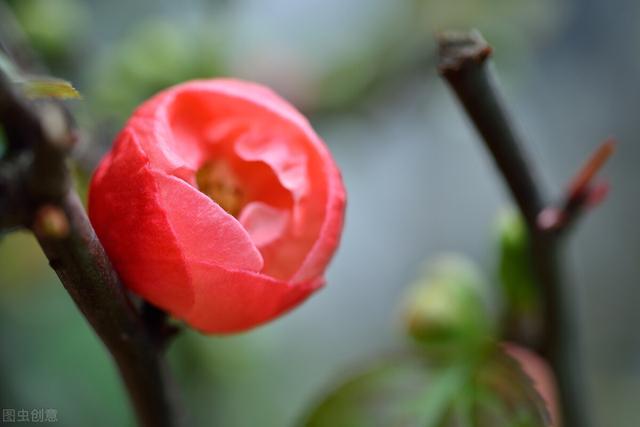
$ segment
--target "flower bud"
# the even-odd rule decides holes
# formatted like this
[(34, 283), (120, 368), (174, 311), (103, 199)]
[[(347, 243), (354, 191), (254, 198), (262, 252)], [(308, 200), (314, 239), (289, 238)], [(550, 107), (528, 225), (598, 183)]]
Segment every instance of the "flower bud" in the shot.
[(209, 333), (229, 333), (242, 331), (269, 321), (296, 306), (324, 284), (324, 272), (337, 247), (342, 230), (345, 194), (339, 171), (326, 147), (303, 116), (290, 105), (265, 87), (237, 80), (217, 79), (187, 82), (163, 91), (139, 107), (127, 123), (111, 151), (102, 161), (92, 179), (89, 194), (89, 215), (96, 232), (123, 281), (132, 291), (200, 330)]
[(531, 263), (530, 245), (528, 232), (523, 218), (517, 211), (510, 209), (501, 212), (496, 222), (496, 230), (498, 237), (499, 261), (499, 275), (502, 292), (505, 302), (505, 335), (510, 336), (518, 336), (523, 338), (527, 341), (535, 341), (540, 329), (541, 321), (540, 295), (536, 283)]
[(445, 255), (439, 257), (428, 265), (425, 276), (417, 281), (409, 293), (404, 313), (405, 323), (409, 334), (433, 354), (448, 356), (457, 353), (471, 351), (489, 341), (494, 332), (494, 317), (491, 309), (490, 292), (480, 273), (471, 262), (457, 255)]

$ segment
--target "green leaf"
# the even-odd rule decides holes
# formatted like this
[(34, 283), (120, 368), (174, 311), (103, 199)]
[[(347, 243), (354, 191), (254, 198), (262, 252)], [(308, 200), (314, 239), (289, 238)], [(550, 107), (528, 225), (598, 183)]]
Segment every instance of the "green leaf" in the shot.
[[(306, 427), (356, 427), (363, 426), (378, 427), (397, 425), (412, 425), (411, 422), (421, 419), (420, 406), (416, 399), (424, 395), (428, 385), (433, 381), (433, 375), (423, 364), (424, 362), (418, 359), (404, 358), (379, 361), (363, 372), (352, 377), (327, 396), (310, 414), (302, 425)], [(432, 405), (432, 411), (437, 410), (437, 405)]]
[(432, 364), (415, 354), (380, 361), (349, 379), (323, 399), (307, 416), (301, 424), (305, 427), (370, 427), (405, 426), (428, 427), (544, 427), (549, 425), (549, 417), (543, 402), (529, 379), (515, 360), (510, 357), (500, 348), (495, 348), (484, 360), (472, 363)]
[(61, 79), (46, 77), (26, 77), (18, 83), (22, 88), (26, 96), (33, 99), (46, 98), (69, 99), (80, 99), (82, 98), (79, 92), (67, 81)]
[(80, 93), (73, 87), (71, 83), (65, 80), (57, 78), (44, 76), (33, 76), (23, 73), (13, 62), (8, 56), (0, 51), (0, 71), (14, 84), (19, 87), (26, 96), (32, 99), (46, 98), (69, 99), (82, 99)]
[(434, 375), (434, 381), (427, 389), (422, 397), (417, 399), (412, 404), (416, 407), (416, 411), (420, 418), (420, 425), (426, 427), (438, 427), (446, 420), (446, 416), (457, 396), (462, 394), (467, 381), (468, 373), (465, 365), (455, 365), (435, 371)]
[[(542, 398), (536, 389), (533, 381), (524, 371), (518, 361), (510, 356), (504, 350), (500, 349), (476, 372), (476, 380), (481, 386), (478, 391), (488, 399), (501, 408), (501, 418), (508, 423), (496, 424), (518, 427), (550, 426), (550, 415)], [(481, 400), (477, 403), (491, 422), (496, 422), (489, 412), (490, 407)], [(485, 425), (495, 425), (493, 424), (481, 424)]]

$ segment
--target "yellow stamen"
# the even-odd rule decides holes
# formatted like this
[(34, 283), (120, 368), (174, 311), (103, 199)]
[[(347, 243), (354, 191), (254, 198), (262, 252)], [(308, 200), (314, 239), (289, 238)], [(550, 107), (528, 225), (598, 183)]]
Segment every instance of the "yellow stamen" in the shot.
[(196, 180), (198, 189), (209, 197), (231, 215), (237, 217), (245, 203), (245, 198), (240, 186), (238, 180), (230, 166), (226, 162), (219, 160), (215, 160), (205, 164), (196, 172)]

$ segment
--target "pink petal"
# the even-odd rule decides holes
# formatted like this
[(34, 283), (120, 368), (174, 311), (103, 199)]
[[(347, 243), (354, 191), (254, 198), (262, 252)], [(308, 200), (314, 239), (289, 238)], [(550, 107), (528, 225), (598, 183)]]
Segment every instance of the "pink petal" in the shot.
[(89, 213), (91, 221), (116, 270), (129, 288), (161, 307), (169, 307), (174, 311), (187, 310), (193, 303), (193, 295), (182, 251), (173, 233), (164, 210), (159, 208), (159, 201), (156, 183), (148, 165), (148, 159), (139, 147), (132, 134), (123, 132), (108, 159), (101, 164), (93, 179), (89, 196)]
[(289, 213), (284, 210), (274, 208), (262, 202), (252, 202), (245, 207), (240, 214), (239, 221), (248, 232), (256, 246), (261, 247), (269, 244), (281, 237), (286, 227), (289, 220)]
[(262, 324), (285, 313), (303, 301), (324, 283), (322, 277), (306, 283), (292, 284), (275, 280), (261, 274), (242, 271), (229, 271), (212, 264), (189, 262), (195, 296), (195, 304), (188, 314), (183, 317), (190, 325), (203, 332), (223, 334), (239, 332)]
[(230, 215), (208, 197), (178, 178), (154, 171), (153, 176), (157, 184), (160, 198), (160, 208), (165, 212), (170, 226), (179, 246), (185, 257), (192, 261), (207, 262), (223, 266), (228, 269), (244, 269), (252, 271), (261, 271), (263, 264), (262, 257), (249, 235), (237, 219)]

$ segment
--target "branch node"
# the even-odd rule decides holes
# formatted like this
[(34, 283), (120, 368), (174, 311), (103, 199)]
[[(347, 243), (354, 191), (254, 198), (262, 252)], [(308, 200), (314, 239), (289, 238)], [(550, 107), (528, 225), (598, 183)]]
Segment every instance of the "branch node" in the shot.
[(469, 32), (448, 31), (439, 33), (436, 36), (439, 48), (440, 61), (438, 67), (439, 72), (444, 76), (451, 72), (459, 72), (464, 66), (481, 64), (491, 55), (492, 49), (478, 30), (474, 30)]
[(59, 207), (52, 205), (43, 205), (37, 210), (33, 227), (34, 233), (40, 238), (45, 238), (62, 239), (67, 237), (69, 233), (70, 227), (68, 219), (64, 211)]

